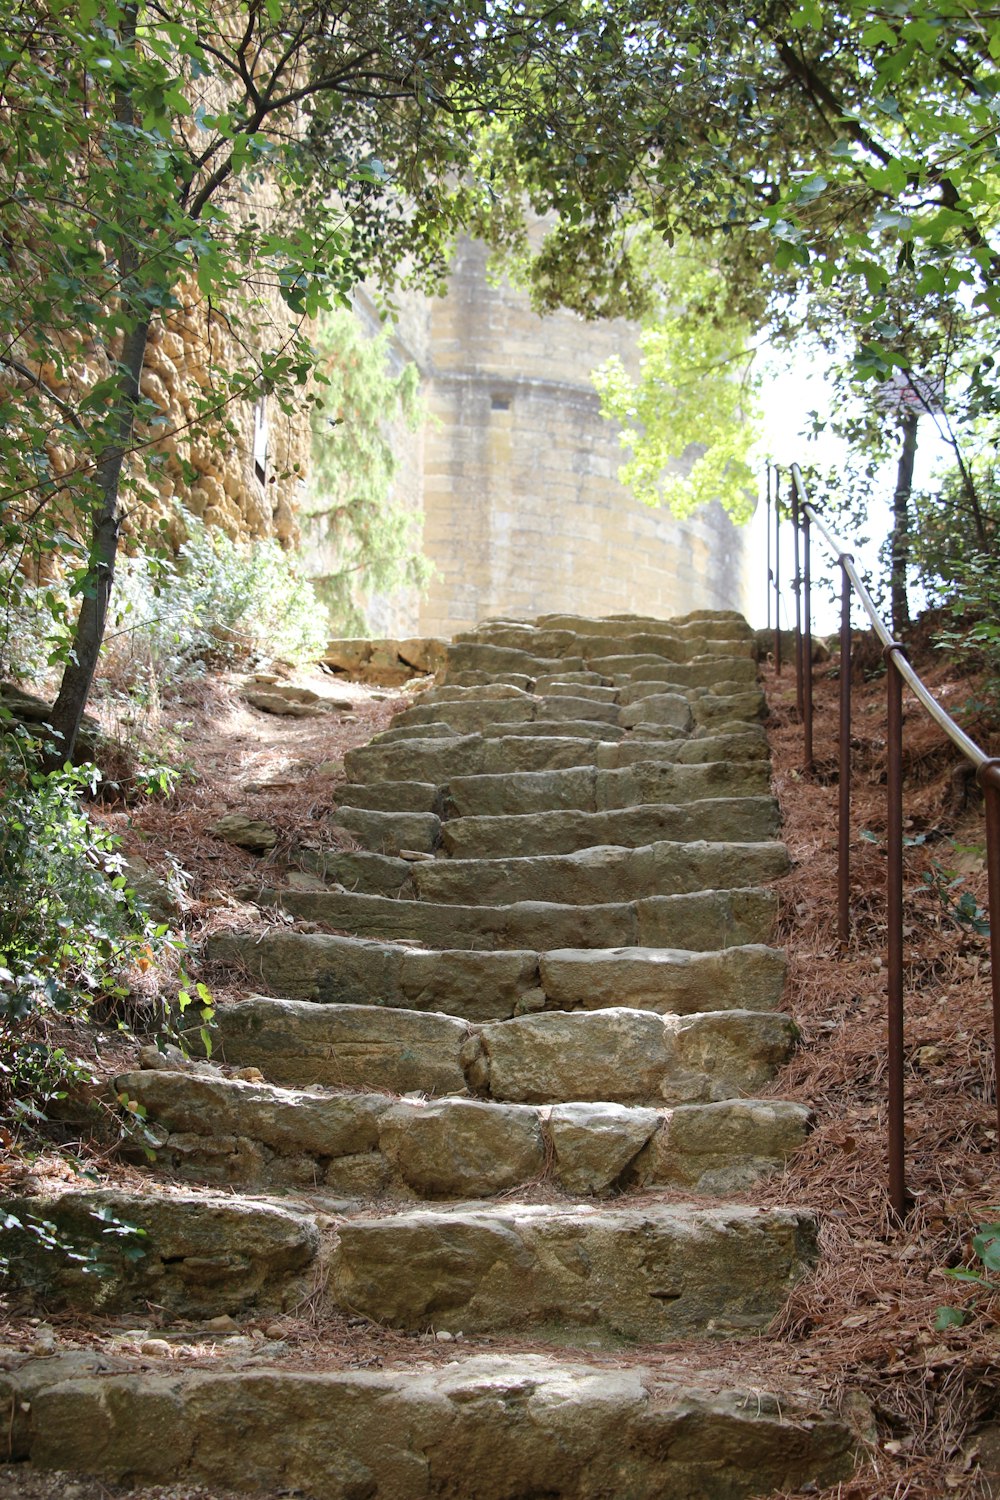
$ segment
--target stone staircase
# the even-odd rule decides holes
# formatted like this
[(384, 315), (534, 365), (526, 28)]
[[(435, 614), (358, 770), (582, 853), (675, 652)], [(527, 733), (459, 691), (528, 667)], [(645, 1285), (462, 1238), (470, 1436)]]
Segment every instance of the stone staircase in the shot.
[(835, 1482), (852, 1468), (851, 1431), (800, 1391), (736, 1389), (723, 1373), (643, 1345), (758, 1334), (817, 1258), (817, 1222), (811, 1209), (757, 1207), (752, 1185), (780, 1169), (810, 1128), (801, 1105), (754, 1097), (791, 1053), (795, 1023), (781, 1011), (784, 956), (769, 945), (776, 908), (768, 883), (788, 870), (770, 787), (752, 634), (738, 615), (718, 613), (669, 622), (545, 616), (534, 624), (494, 621), (452, 642), (436, 684), (371, 744), (348, 754), (336, 820), (359, 847), (310, 855), (321, 890), (262, 889), (258, 899), (315, 928), (216, 938), (211, 957), (241, 966), (261, 991), (218, 1013), (216, 1044), (230, 1069), (135, 1070), (117, 1081), (160, 1135), (155, 1171), (173, 1184), (160, 1192), (81, 1192), (3, 1207), (84, 1235), (96, 1212), (144, 1228), (146, 1252), (109, 1280), (49, 1263), (13, 1230), (1, 1242), (22, 1281), (65, 1303), (120, 1313), (153, 1305), (176, 1317), (239, 1316), (311, 1302), (403, 1332), (444, 1336), (451, 1358), (371, 1371), (302, 1371), (265, 1358), (242, 1370), (153, 1372), (30, 1360), (7, 1372), (14, 1450), (35, 1462), (154, 1482), (177, 1478), (342, 1500), (702, 1497), (719, 1500)]

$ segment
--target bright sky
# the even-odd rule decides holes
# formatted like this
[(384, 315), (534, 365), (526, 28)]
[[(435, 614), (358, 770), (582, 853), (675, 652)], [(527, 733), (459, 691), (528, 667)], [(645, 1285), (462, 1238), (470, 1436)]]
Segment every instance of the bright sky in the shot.
[[(843, 456), (846, 446), (827, 434), (808, 440), (800, 435), (807, 428), (809, 411), (828, 411), (832, 398), (820, 370), (802, 358), (766, 378), (763, 391), (765, 437), (761, 466), (767, 455), (785, 470), (793, 462), (833, 467)], [(751, 624), (762, 627), (767, 623), (766, 576), (767, 572), (766, 509), (762, 497), (750, 526)], [(874, 540), (870, 546), (857, 548), (852, 537), (842, 535), (841, 541), (852, 549), (860, 566), (877, 570), (878, 545), (890, 530), (890, 510), (895, 481), (895, 462), (886, 466), (881, 483), (882, 504), (870, 513), (870, 532)], [(823, 580), (822, 548), (814, 546), (812, 564), (814, 629), (823, 635), (839, 629), (839, 603), (834, 605), (829, 586)], [(927, 485), (934, 470), (944, 462), (948, 452), (929, 417), (920, 421), (914, 486)], [(791, 589), (793, 546), (791, 526), (785, 526), (781, 536), (782, 625), (794, 626), (794, 596)], [(919, 608), (919, 600), (914, 597), (910, 603)]]

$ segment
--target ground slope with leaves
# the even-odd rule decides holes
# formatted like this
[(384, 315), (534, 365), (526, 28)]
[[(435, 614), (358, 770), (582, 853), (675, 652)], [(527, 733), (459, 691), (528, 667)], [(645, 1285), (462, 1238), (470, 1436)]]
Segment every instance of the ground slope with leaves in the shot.
[[(1000, 1348), (991, 1296), (983, 1287), (949, 1278), (946, 1270), (977, 1266), (970, 1238), (1000, 1200), (985, 937), (978, 929), (985, 900), (981, 816), (973, 784), (915, 703), (907, 701), (907, 1093), (912, 1219), (900, 1230), (889, 1221), (884, 1183), (885, 1039), (884, 1008), (884, 676), (875, 655), (856, 681), (853, 906), (856, 929), (847, 953), (838, 952), (835, 918), (835, 662), (817, 668), (817, 776), (804, 778), (792, 673), (766, 671), (775, 780), (794, 869), (782, 883), (782, 936), (791, 954), (788, 1005), (803, 1031), (799, 1050), (771, 1091), (815, 1108), (817, 1128), (784, 1177), (755, 1188), (755, 1203), (808, 1202), (822, 1209), (822, 1267), (797, 1289), (778, 1325), (751, 1346), (686, 1343), (643, 1347), (646, 1365), (751, 1370), (761, 1386), (802, 1381), (853, 1413), (867, 1443), (859, 1474), (829, 1500), (878, 1500), (1000, 1493), (1000, 1434), (991, 1424), (1000, 1400)], [(168, 799), (134, 805), (101, 804), (95, 814), (163, 874), (176, 859), (188, 876), (180, 898), (195, 971), (224, 1003), (239, 977), (196, 970), (197, 944), (213, 930), (276, 920), (245, 904), (238, 893), (262, 859), (224, 844), (212, 831), (220, 816), (237, 808), (268, 820), (280, 835), (269, 862), (294, 870), (298, 849), (327, 842), (338, 759), (386, 723), (399, 697), (336, 684), (353, 707), (305, 720), (276, 719), (247, 708), (230, 683), (210, 679), (173, 708), (189, 774)], [(43, 1316), (12, 1292), (4, 1298), (0, 1335), (15, 1348), (70, 1346), (106, 1350), (149, 1369), (271, 1363), (299, 1368), (366, 1368), (453, 1358), (450, 1343), (384, 1330), (362, 1319), (323, 1315), (308, 1302), (282, 1318), (222, 1327), (167, 1323), (153, 1310), (145, 1322)], [(4, 1183), (59, 1181), (81, 1170), (138, 1184), (147, 1180), (113, 1153), (118, 1125), (110, 1109), (87, 1113), (92, 1089), (51, 1128), (63, 1144), (11, 1140), (1, 1167)], [(977, 683), (938, 663), (927, 674), (949, 707), (992, 749), (998, 741), (976, 700)], [(135, 1046), (108, 1018), (101, 1029), (67, 1031), (65, 1043), (86, 1057), (97, 1075), (112, 1076)], [(0, 1492), (44, 1499), (69, 1493), (67, 1479), (0, 1470)], [(113, 1487), (73, 1481), (78, 1500), (119, 1494)], [(627, 1355), (585, 1353), (596, 1363), (617, 1363)], [(148, 1014), (139, 995), (131, 1019), (140, 1026)], [(177, 1487), (142, 1494), (180, 1500)]]

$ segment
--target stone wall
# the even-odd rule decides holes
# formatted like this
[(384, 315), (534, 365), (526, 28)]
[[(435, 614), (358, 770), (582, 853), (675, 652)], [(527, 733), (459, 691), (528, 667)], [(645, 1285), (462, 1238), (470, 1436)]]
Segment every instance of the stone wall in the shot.
[[(589, 372), (612, 353), (637, 366), (637, 328), (627, 322), (589, 323), (568, 311), (538, 318), (521, 292), (488, 283), (485, 247), (464, 241), (456, 253), (447, 297), (433, 302), (405, 298), (397, 335), (401, 349), (420, 363), (433, 420), (423, 434), (422, 473), (424, 547), (437, 572), (416, 613), (397, 607), (389, 634), (450, 635), (486, 617), (502, 614), (529, 616), (545, 611), (675, 615), (695, 608), (745, 608), (745, 537), (716, 505), (685, 521), (638, 504), (616, 478), (623, 456), (615, 425), (602, 418)], [(418, 453), (402, 456), (401, 482), (413, 488)]]

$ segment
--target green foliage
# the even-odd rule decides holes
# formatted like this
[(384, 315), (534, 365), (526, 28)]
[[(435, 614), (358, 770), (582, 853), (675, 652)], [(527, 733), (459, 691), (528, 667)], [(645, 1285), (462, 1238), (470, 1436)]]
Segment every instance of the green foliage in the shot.
[[(101, 774), (94, 765), (66, 766), (50, 773), (36, 769), (34, 744), (21, 731), (6, 729), (0, 737), (0, 1025), (9, 1039), (28, 1015), (41, 1011), (83, 1012), (96, 997), (124, 995), (123, 975), (131, 964), (147, 967), (166, 929), (153, 925), (137, 908), (114, 837), (90, 821), (79, 799), (96, 789)], [(29, 1054), (4, 1062), (5, 1069), (23, 1074), (39, 1065), (39, 1059)]]
[(955, 566), (954, 592), (949, 603), (952, 624), (938, 632), (936, 643), (951, 654), (962, 656), (984, 666), (987, 676), (987, 689), (996, 702), (1000, 697), (1000, 571), (995, 554), (975, 553)]
[(316, 659), (329, 638), (321, 607), (310, 585), (298, 575), (294, 561), (273, 539), (242, 544), (187, 518), (188, 537), (175, 563), (141, 550), (119, 564), (111, 631), (104, 650), (106, 670), (120, 683), (141, 684), (151, 677), (167, 685), (202, 675), (208, 667), (230, 667), (269, 657), (297, 662)]
[(746, 520), (753, 513), (756, 481), (750, 457), (755, 438), (756, 381), (753, 377), (748, 323), (727, 313), (728, 289), (717, 265), (699, 247), (686, 243), (656, 257), (661, 300), (658, 311), (646, 315), (639, 341), (641, 370), (635, 382), (616, 355), (593, 373), (604, 415), (623, 424), (620, 441), (634, 453), (618, 475), (645, 505), (667, 504), (679, 517), (716, 498), (738, 520)]
[(109, 1206), (88, 1211), (88, 1217), (95, 1222), (95, 1238), (83, 1241), (69, 1233), (61, 1226), (32, 1212), (18, 1214), (0, 1210), (0, 1273), (7, 1273), (12, 1260), (19, 1259), (18, 1246), (31, 1246), (49, 1256), (68, 1261), (82, 1274), (93, 1274), (106, 1278), (116, 1275), (121, 1261), (134, 1263), (145, 1256), (147, 1232), (116, 1215)]
[(982, 907), (971, 890), (962, 888), (965, 884), (965, 877), (933, 860), (931, 870), (923, 872), (923, 881), (937, 896), (948, 917), (957, 924), (981, 936), (989, 937), (990, 925), (988, 914)]
[[(963, 1267), (947, 1268), (943, 1273), (953, 1279), (976, 1287), (980, 1294), (995, 1294), (998, 1285), (992, 1274), (1000, 1270), (1000, 1223), (992, 1221), (980, 1224), (972, 1240), (972, 1250), (984, 1270), (974, 1270)], [(976, 1296), (965, 1308), (942, 1306), (937, 1309), (934, 1327), (939, 1331), (965, 1324), (980, 1297)], [(990, 1208), (988, 1212), (1000, 1215), (1000, 1208)]]
[(313, 415), (313, 460), (310, 493), (302, 508), (310, 520), (311, 547), (331, 559), (319, 588), (335, 631), (345, 634), (364, 634), (366, 627), (361, 597), (366, 593), (392, 590), (405, 586), (421, 587), (429, 577), (430, 565), (420, 552), (420, 517), (390, 497), (398, 466), (391, 440), (393, 428), (415, 431), (426, 418), (426, 407), (419, 394), (419, 371), (411, 361), (394, 368), (391, 329), (368, 337), (351, 311), (334, 311), (321, 317), (315, 338), (321, 394)]

